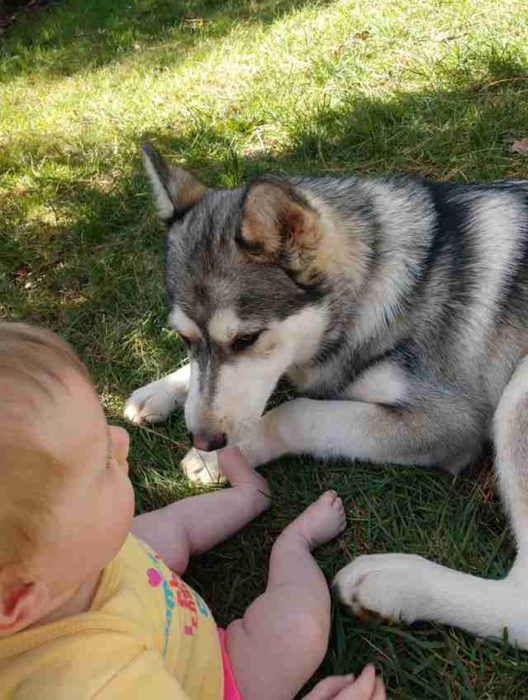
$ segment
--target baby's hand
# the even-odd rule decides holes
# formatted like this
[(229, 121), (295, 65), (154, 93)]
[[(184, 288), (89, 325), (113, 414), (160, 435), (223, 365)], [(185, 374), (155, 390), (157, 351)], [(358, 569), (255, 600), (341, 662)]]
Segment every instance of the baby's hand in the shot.
[(386, 700), (385, 688), (381, 679), (376, 677), (374, 666), (370, 664), (363, 669), (363, 670), (356, 680), (353, 675), (341, 676), (332, 676), (325, 679), (318, 684), (303, 700)]
[(238, 448), (228, 448), (221, 449), (218, 453), (219, 466), (222, 473), (227, 479), (232, 487), (248, 486), (253, 488), (269, 500), (270, 492), (266, 479), (253, 469), (248, 463)]

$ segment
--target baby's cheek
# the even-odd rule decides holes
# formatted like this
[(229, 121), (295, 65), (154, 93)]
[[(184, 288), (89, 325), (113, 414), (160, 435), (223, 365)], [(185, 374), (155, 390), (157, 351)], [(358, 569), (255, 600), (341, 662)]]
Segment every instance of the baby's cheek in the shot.
[(128, 507), (126, 511), (126, 525), (127, 533), (130, 529), (135, 511), (135, 493), (132, 484), (130, 480), (127, 475), (126, 479), (127, 495), (128, 503)]
[(135, 509), (135, 497), (133, 487), (128, 476), (115, 469), (114, 474), (115, 478), (110, 482), (107, 494), (107, 501), (108, 525), (111, 530), (113, 537), (117, 540), (124, 541), (131, 527)]

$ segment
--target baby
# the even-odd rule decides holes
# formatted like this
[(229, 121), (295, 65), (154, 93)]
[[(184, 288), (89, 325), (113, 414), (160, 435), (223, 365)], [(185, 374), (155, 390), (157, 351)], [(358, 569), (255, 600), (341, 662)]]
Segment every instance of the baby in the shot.
[[(218, 629), (204, 601), (181, 580), (191, 555), (204, 551), (234, 534), (269, 506), (268, 483), (247, 465), (237, 450), (224, 450), (220, 465), (232, 488), (185, 499), (134, 518), (134, 494), (128, 475), (128, 435), (124, 429), (108, 425), (87, 371), (70, 347), (51, 332), (20, 324), (0, 323), (0, 697), (33, 700), (91, 698), (168, 698), (270, 700), (292, 700), (321, 663), (328, 645), (330, 600), (326, 582), (311, 553), (313, 549), (337, 536), (345, 527), (345, 512), (336, 492), (326, 492), (283, 531), (272, 549), (267, 588), (250, 606), (242, 619), (233, 621), (225, 631)], [(310, 700), (385, 699), (384, 687), (369, 665), (355, 681), (351, 676), (326, 678), (306, 697)]]

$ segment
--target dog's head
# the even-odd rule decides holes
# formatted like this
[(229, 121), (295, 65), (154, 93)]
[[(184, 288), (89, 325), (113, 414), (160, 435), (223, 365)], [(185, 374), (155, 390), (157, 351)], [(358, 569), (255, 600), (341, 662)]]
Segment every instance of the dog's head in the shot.
[(185, 169), (168, 166), (153, 147), (143, 146), (144, 165), (152, 185), (160, 218), (167, 226), (166, 282), (170, 307), (169, 323), (187, 345), (191, 366), (191, 381), (185, 411), (187, 425), (199, 449), (215, 449), (238, 438), (262, 415), (267, 401), (280, 377), (291, 368), (308, 362), (314, 355), (325, 330), (326, 316), (322, 299), (322, 279), (315, 261), (322, 233), (319, 214), (289, 182), (269, 179), (257, 180), (246, 187), (228, 190), (208, 189)]

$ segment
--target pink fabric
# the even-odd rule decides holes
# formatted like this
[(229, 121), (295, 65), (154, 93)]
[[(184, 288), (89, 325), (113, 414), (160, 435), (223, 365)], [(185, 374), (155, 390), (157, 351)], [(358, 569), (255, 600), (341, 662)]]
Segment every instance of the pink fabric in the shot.
[(243, 700), (238, 689), (234, 675), (231, 663), (225, 643), (225, 630), (221, 628), (218, 628), (219, 639), (221, 648), (224, 676), (224, 700)]

